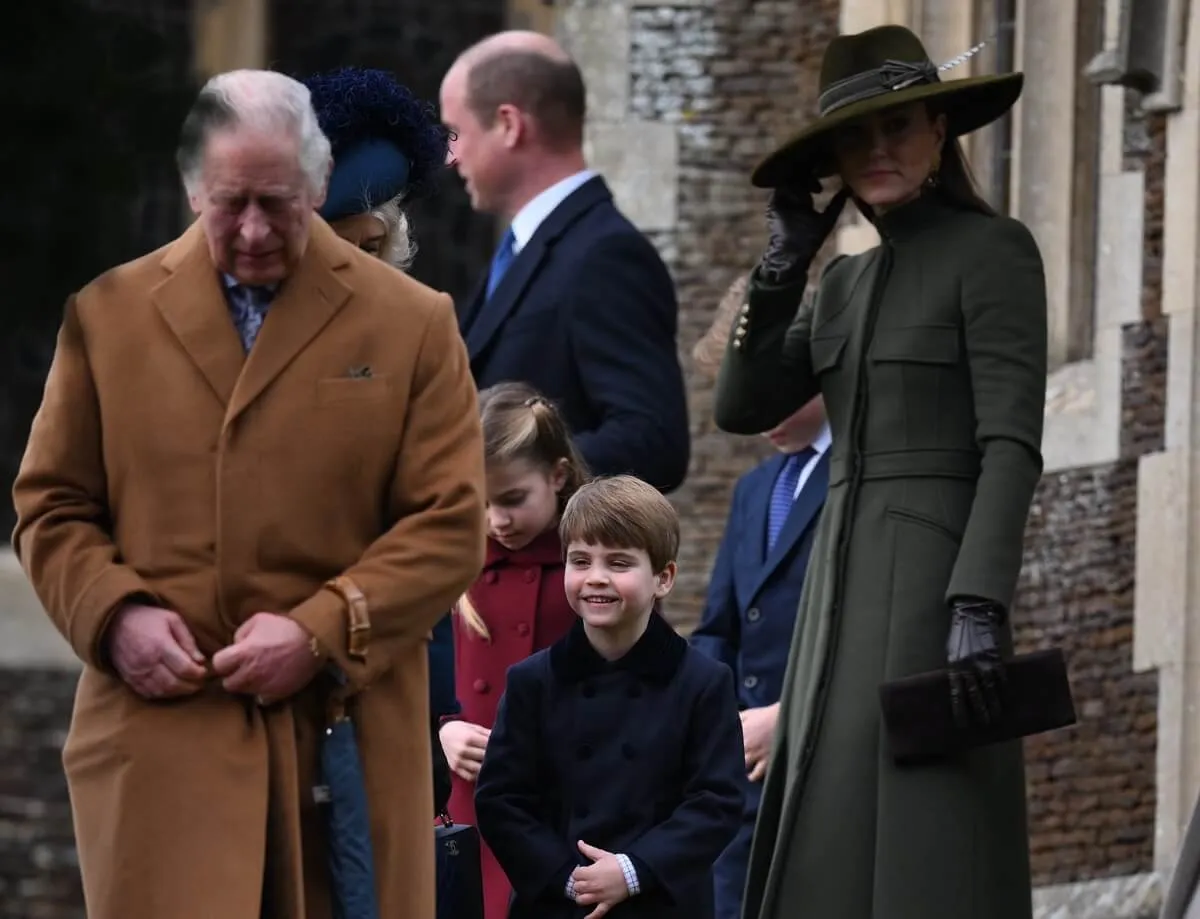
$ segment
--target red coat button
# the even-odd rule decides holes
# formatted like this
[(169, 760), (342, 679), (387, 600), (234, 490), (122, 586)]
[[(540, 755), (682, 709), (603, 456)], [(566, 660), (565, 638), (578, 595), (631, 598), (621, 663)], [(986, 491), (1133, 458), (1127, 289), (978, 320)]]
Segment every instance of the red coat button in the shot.
[(497, 571), (491, 570), (485, 573), (484, 577), (485, 583), (492, 584), (496, 583), (498, 576)]
[(527, 569), (524, 574), (524, 580), (527, 582), (533, 582), (537, 577), (537, 571), (534, 569)]
[(474, 691), (478, 693), (485, 693), (489, 690), (489, 685), (485, 679), (476, 679), (473, 684)]
[(523, 636), (527, 636), (530, 632), (530, 628), (529, 624), (525, 622), (522, 622), (517, 625), (517, 631), (518, 635)]

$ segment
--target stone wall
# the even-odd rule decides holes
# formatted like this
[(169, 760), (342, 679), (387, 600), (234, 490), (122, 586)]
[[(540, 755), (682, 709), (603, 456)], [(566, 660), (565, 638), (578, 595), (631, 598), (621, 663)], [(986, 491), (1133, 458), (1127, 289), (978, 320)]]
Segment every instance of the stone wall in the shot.
[(1026, 741), (1033, 869), (1037, 884), (1056, 884), (1150, 872), (1154, 864), (1157, 721), (1157, 674), (1133, 672), (1134, 586), (1138, 457), (1164, 449), (1168, 322), (1161, 318), (1163, 187), (1166, 146), (1164, 119), (1140, 117), (1132, 104), (1127, 108), (1125, 169), (1143, 169), (1145, 178), (1142, 322), (1124, 327), (1121, 390), (1121, 459), (1113, 465), (1047, 474), (1039, 487), (1028, 525), (1024, 568), (1015, 618), (1021, 648), (1060, 646), (1067, 653), (1079, 720), (1077, 727)]
[(688, 377), (692, 435), (692, 461), (687, 482), (674, 496), (685, 523), (679, 583), (669, 603), (669, 614), (680, 627), (691, 628), (698, 616), (716, 548), (723, 531), (733, 481), (769, 451), (762, 443), (717, 432), (711, 421), (712, 383), (691, 370), (690, 350), (709, 325), (721, 295), (738, 274), (750, 270), (765, 244), (765, 193), (750, 187), (748, 177), (755, 163), (815, 109), (821, 49), (838, 31), (839, 2), (828, 0), (797, 3), (784, 0), (725, 0), (712, 4), (666, 3), (651, 5), (634, 4), (630, 12), (630, 109), (634, 118), (678, 125), (678, 196), (675, 228), (652, 233), (675, 278), (680, 302), (680, 347)]

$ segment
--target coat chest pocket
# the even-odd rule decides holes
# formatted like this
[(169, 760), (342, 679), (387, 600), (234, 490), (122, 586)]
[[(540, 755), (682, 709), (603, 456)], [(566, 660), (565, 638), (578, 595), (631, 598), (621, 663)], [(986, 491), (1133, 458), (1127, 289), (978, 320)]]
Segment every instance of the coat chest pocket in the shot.
[(871, 349), (870, 358), (875, 363), (901, 363), (935, 365), (957, 365), (960, 360), (960, 333), (956, 326), (947, 324), (914, 326), (879, 330)]
[(388, 375), (368, 377), (338, 377), (319, 379), (316, 385), (316, 396), (318, 405), (340, 405), (379, 402), (387, 399), (391, 391), (391, 381)]
[(822, 336), (811, 338), (810, 349), (813, 371), (817, 376), (835, 369), (841, 364), (847, 342), (847, 335), (839, 336)]

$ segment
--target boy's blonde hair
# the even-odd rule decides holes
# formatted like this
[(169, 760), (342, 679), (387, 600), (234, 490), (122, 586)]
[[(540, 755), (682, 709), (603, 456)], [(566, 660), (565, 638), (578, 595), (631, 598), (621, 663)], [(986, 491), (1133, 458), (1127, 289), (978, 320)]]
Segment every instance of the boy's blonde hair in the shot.
[(647, 553), (654, 573), (660, 573), (677, 558), (680, 540), (679, 518), (672, 504), (654, 487), (631, 475), (598, 478), (580, 487), (568, 502), (560, 520), (559, 532), (564, 548), (574, 541), (615, 548), (641, 550)]
[[(521, 382), (503, 382), (485, 389), (479, 395), (479, 408), (484, 439), (485, 463), (494, 464), (523, 460), (550, 470), (560, 463), (565, 465), (565, 480), (559, 496), (560, 509), (588, 477), (587, 467), (575, 446), (565, 421), (556, 406), (533, 387)], [(472, 632), (486, 639), (490, 638), (489, 629), (465, 592), (456, 605), (455, 610)]]

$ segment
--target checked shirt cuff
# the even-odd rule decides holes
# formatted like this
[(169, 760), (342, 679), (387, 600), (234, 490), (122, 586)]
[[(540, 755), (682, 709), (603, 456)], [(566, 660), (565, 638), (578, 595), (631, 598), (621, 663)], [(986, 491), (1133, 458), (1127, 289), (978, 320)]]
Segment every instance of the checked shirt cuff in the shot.
[[(636, 871), (630, 858), (623, 854), (617, 854), (615, 857), (621, 867), (623, 876), (630, 896), (637, 895), (641, 890), (640, 882)], [(575, 882), (573, 876), (569, 876), (566, 884), (565, 891), (566, 896), (573, 901), (576, 899)]]

